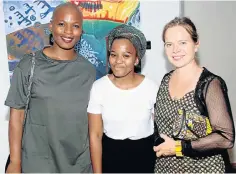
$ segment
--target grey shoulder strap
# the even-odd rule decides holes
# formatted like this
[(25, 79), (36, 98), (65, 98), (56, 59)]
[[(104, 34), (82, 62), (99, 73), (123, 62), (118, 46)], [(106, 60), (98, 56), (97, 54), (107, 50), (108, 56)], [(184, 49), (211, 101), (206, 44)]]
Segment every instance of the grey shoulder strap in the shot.
[(28, 109), (31, 96), (31, 92), (33, 80), (34, 71), (35, 67), (35, 53), (30, 53), (32, 54), (32, 58), (30, 72), (28, 85), (27, 90), (27, 94), (26, 98), (27, 97), (25, 109), (24, 117), (23, 128), (23, 132), (24, 130), (24, 129), (27, 117)]

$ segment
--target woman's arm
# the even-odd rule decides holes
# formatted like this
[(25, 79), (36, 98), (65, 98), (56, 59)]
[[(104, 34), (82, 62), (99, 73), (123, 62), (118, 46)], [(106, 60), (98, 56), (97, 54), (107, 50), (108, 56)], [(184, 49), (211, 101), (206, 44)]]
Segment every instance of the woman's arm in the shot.
[(9, 137), (10, 155), (10, 163), (7, 170), (7, 173), (20, 173), (21, 171), (21, 150), (23, 125), (24, 117), (24, 110), (22, 109), (17, 109), (11, 108), (10, 111), (9, 130)]
[[(235, 131), (232, 113), (228, 96), (227, 91), (226, 85), (221, 82), (217, 79), (213, 79), (210, 83), (207, 89), (205, 97), (206, 104), (210, 121), (212, 128), (212, 133), (205, 137), (191, 142), (184, 142), (183, 145), (183, 150), (184, 154), (189, 155), (192, 153), (206, 152), (215, 149), (229, 149), (233, 147), (235, 139)], [(225, 86), (225, 91), (224, 88), (224, 84)]]
[(94, 174), (95, 173), (102, 173), (102, 142), (103, 130), (103, 126), (102, 115), (100, 114), (96, 114), (88, 113), (89, 125), (90, 146), (90, 149), (92, 164)]

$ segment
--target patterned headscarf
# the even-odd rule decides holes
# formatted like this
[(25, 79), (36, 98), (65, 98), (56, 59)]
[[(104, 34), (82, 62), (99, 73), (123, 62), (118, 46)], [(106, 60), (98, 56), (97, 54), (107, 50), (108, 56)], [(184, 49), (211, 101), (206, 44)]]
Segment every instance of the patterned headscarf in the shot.
[(111, 31), (108, 36), (108, 47), (109, 51), (110, 51), (113, 41), (118, 38), (123, 38), (127, 39), (132, 43), (136, 50), (139, 60), (141, 60), (145, 54), (146, 50), (146, 39), (143, 33), (139, 30), (132, 26), (124, 24), (118, 26)]

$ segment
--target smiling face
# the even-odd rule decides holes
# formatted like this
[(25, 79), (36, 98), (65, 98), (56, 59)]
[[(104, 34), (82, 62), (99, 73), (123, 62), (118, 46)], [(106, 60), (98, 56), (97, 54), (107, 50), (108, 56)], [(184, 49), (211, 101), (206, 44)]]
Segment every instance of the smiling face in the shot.
[(83, 20), (81, 12), (74, 6), (62, 6), (54, 12), (53, 18), (52, 21), (49, 26), (52, 32), (54, 42), (53, 46), (59, 47), (59, 48), (67, 50), (74, 49), (75, 44), (79, 41), (82, 33), (82, 20)]
[(180, 68), (185, 66), (187, 65), (194, 60), (195, 56), (195, 52), (196, 53), (199, 46), (199, 42), (195, 43), (191, 37), (191, 36), (184, 27), (180, 26), (176, 26), (169, 28), (166, 30), (165, 37), (165, 52), (171, 64), (173, 64), (176, 68)]
[(127, 39), (122, 39), (124, 38), (120, 39), (115, 39), (112, 44), (110, 52), (109, 61), (111, 68), (112, 71), (115, 77), (122, 78), (120, 77), (125, 77), (134, 73), (134, 66), (136, 66), (137, 65), (139, 61), (137, 55), (136, 50), (132, 43)]

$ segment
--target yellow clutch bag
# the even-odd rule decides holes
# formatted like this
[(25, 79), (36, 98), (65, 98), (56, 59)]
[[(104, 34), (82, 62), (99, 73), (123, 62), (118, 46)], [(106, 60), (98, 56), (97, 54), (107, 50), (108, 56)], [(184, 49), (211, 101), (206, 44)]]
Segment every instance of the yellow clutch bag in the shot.
[(195, 140), (199, 138), (204, 137), (211, 133), (212, 131), (212, 129), (209, 118), (205, 116), (197, 114), (198, 113), (185, 111), (185, 109), (179, 109), (174, 120), (173, 131), (173, 137), (178, 139), (189, 140)]

